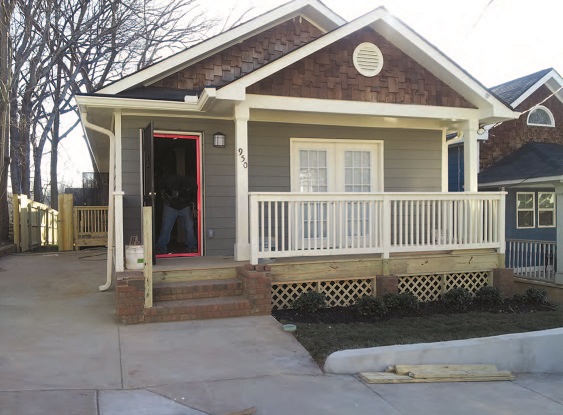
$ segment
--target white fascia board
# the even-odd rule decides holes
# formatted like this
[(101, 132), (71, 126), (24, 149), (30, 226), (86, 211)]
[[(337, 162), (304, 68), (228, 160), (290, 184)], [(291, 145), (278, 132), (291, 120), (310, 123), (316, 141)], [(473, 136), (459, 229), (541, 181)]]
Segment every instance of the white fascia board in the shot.
[[(514, 101), (510, 105), (515, 108), (531, 95), (544, 84), (548, 83), (551, 79), (559, 85), (557, 88), (549, 82), (548, 86), (552, 92), (555, 92), (559, 87), (563, 86), (563, 78), (553, 69), (545, 75), (527, 90)], [(563, 94), (557, 94), (558, 98), (563, 102)]]
[(335, 114), (358, 115), (386, 117), (432, 119), (449, 120), (462, 120), (477, 119), (478, 113), (476, 109), (449, 107), (415, 105), (407, 104), (394, 104), (352, 101), (289, 97), (267, 96), (248, 94), (245, 101), (251, 109), (257, 109)]
[(511, 110), (502, 102), (493, 95), (482, 85), (456, 64), (401, 21), (387, 13), (379, 22), (375, 22), (375, 29), (397, 47), (410, 56), (453, 89), (462, 95), (470, 102), (477, 106), (480, 110), (490, 114), (482, 118), (490, 118), (511, 119), (516, 118)]
[(248, 38), (295, 15), (304, 8), (305, 17), (309, 17), (314, 25), (318, 27), (323, 26), (325, 31), (332, 30), (346, 22), (320, 2), (315, 0), (295, 0), (242, 24), (232, 29), (215, 36), (188, 49), (163, 60), (145, 69), (130, 75), (98, 91), (101, 94), (115, 94), (139, 85), (146, 85), (203, 59), (219, 51), (223, 50)]
[(550, 176), (548, 177), (541, 177), (537, 178), (521, 179), (509, 180), (493, 182), (479, 183), (479, 187), (481, 188), (509, 186), (522, 185), (519, 187), (526, 187), (526, 185), (536, 185), (545, 182), (546, 185), (551, 185), (555, 183), (563, 182), (563, 176)]
[(97, 96), (76, 96), (76, 100), (79, 106), (94, 108), (132, 109), (167, 111), (202, 112), (204, 107), (208, 108), (211, 102), (216, 98), (205, 93), (201, 95), (197, 103), (190, 103), (174, 101), (161, 101), (144, 99)]
[(378, 8), (335, 30), (307, 44), (256, 70), (221, 88), (218, 92), (218, 98), (228, 99), (231, 95), (240, 95), (240, 91), (245, 89), (249, 86), (271, 75), (329, 45), (353, 33), (358, 30), (371, 24), (387, 13), (384, 9)]

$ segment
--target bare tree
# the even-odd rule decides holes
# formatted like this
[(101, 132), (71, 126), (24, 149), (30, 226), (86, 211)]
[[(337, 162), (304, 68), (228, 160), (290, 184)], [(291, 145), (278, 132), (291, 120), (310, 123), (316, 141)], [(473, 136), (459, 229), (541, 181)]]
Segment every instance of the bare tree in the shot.
[(9, 227), (8, 199), (8, 176), (10, 160), (9, 155), (10, 102), (9, 95), (11, 84), (11, 49), (10, 26), (11, 18), (15, 4), (15, 0), (2, 0), (0, 7), (0, 241), (4, 241), (8, 239)]
[[(77, 125), (78, 119), (70, 128), (61, 124), (61, 115), (68, 112), (78, 112), (72, 97), (77, 93), (90, 93), (120, 78), (126, 73), (141, 69), (203, 38), (217, 27), (218, 21), (207, 19), (199, 8), (198, 0), (44, 0), (3, 0), (0, 18), (4, 24), (0, 26), (0, 60), (0, 87), (2, 94), (0, 113), (4, 118), (0, 146), (0, 172), (5, 172), (0, 178), (0, 192), (7, 187), (7, 174), (9, 165), (15, 192), (30, 194), (31, 161), (33, 161), (33, 197), (42, 201), (41, 165), (44, 154), (48, 154), (50, 145), (50, 182), (51, 202), (56, 208), (58, 188), (57, 168), (59, 143)], [(248, 11), (247, 10), (230, 25), (238, 23)], [(8, 48), (8, 40), (12, 40), (12, 47)], [(4, 54), (8, 59), (1, 59)]]

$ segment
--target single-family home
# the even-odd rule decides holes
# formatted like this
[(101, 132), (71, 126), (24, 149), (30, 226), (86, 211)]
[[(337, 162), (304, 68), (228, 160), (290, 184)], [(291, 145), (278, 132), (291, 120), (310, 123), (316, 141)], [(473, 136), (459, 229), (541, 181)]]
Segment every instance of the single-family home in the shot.
[(563, 208), (563, 154), (563, 79), (554, 69), (550, 68), (495, 86), (491, 90), (522, 115), (517, 119), (490, 126), (487, 140), (482, 142), (480, 152), (481, 171), (479, 175), (479, 188), (485, 190), (503, 190), (507, 192), (506, 203), (506, 229), (507, 249), (506, 256), (507, 266), (514, 269), (516, 275), (547, 281), (563, 283), (563, 276), (557, 272), (557, 263), (563, 263), (563, 250), (556, 250), (563, 242)]
[[(515, 119), (519, 114), (406, 24), (380, 7), (348, 23), (318, 0), (294, 0), (91, 93), (77, 96), (81, 117), (99, 171), (110, 173), (110, 227), (107, 289), (114, 271), (117, 275), (118, 315), (125, 322), (207, 317), (269, 312), (270, 307), (286, 307), (302, 292), (311, 289), (324, 292), (332, 305), (348, 305), (361, 295), (388, 290), (409, 291), (428, 301), (459, 285), (474, 290), (491, 282), (492, 269), (504, 266), (504, 192), (478, 192), (476, 164), (465, 163), (463, 193), (448, 193), (448, 133), (463, 133), (466, 159), (476, 158), (479, 126)], [(173, 229), (167, 251), (157, 254), (155, 265), (144, 257), (144, 274), (124, 267), (126, 245), (132, 236), (142, 237), (144, 246), (153, 248), (160, 235), (163, 212), (163, 179), (169, 175), (190, 176), (197, 181), (197, 195), (193, 207), (197, 252), (185, 252), (186, 236), (180, 222)], [(144, 307), (119, 299), (145, 298)], [(212, 299), (210, 291), (230, 294)]]

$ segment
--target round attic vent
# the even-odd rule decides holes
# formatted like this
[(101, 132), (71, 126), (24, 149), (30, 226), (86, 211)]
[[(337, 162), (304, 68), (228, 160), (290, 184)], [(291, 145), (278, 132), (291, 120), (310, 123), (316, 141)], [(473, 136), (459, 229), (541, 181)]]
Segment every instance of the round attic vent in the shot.
[(356, 47), (353, 54), (353, 62), (355, 67), (359, 73), (367, 77), (372, 77), (377, 75), (381, 70), (383, 66), (383, 57), (380, 49), (375, 44), (367, 42), (364, 42)]

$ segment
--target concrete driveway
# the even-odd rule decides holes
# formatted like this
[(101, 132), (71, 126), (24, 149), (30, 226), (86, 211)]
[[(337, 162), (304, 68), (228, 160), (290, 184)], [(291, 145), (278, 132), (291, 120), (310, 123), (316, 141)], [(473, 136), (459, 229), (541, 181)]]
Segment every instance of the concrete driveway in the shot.
[(563, 375), (519, 375), (515, 382), (390, 385), (365, 385), (350, 375), (324, 375), (300, 344), (271, 317), (236, 318), (208, 321), (119, 326), (114, 323), (114, 292), (99, 293), (97, 289), (105, 280), (105, 253), (102, 249), (56, 254), (19, 254), (0, 259), (0, 415), (39, 414), (119, 415), (136, 414), (167, 415), (211, 414), (218, 415), (256, 406), (258, 415), (297, 414), (432, 414), (563, 413)]

